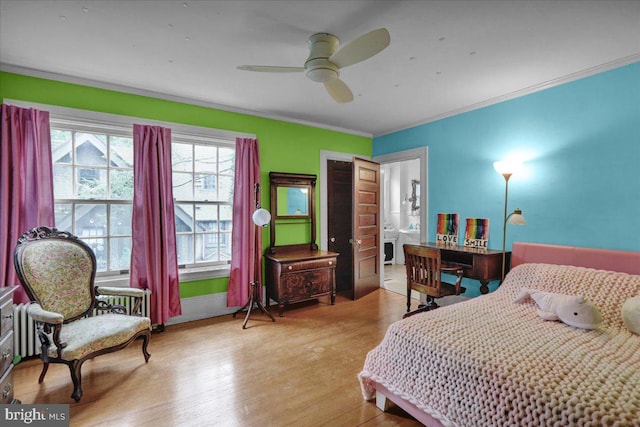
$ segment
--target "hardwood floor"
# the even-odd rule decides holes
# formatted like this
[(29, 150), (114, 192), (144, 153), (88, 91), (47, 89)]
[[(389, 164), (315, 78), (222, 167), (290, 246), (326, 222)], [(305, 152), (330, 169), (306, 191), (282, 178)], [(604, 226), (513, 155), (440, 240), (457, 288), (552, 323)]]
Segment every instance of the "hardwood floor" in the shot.
[(316, 303), (293, 306), (273, 323), (264, 315), (254, 310), (245, 330), (241, 328), (243, 318), (229, 315), (171, 326), (161, 333), (153, 333), (149, 348), (151, 359), (146, 365), (138, 342), (127, 349), (86, 362), (83, 367), (83, 398), (77, 405), (70, 397), (72, 387), (67, 366), (52, 364), (43, 384), (37, 382), (42, 366), (39, 359), (24, 361), (16, 367), (14, 385), (15, 397), (25, 403), (70, 403), (71, 426), (365, 426), (416, 426), (421, 425), (397, 407), (385, 413), (378, 410), (373, 402), (363, 401), (357, 375), (363, 366), (366, 353), (380, 342), (389, 324), (401, 318), (406, 309), (404, 295), (380, 289), (356, 301), (338, 296), (334, 306), (328, 305), (329, 297), (322, 298)]

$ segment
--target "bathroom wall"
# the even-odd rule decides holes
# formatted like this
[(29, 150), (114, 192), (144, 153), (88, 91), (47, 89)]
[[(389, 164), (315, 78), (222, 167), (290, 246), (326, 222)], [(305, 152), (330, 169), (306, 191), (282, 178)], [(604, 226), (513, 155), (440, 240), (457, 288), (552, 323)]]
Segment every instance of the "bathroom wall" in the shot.
[(384, 176), (383, 200), (384, 208), (384, 224), (391, 224), (397, 230), (401, 228), (408, 228), (411, 224), (414, 228), (419, 227), (420, 221), (418, 211), (411, 212), (411, 202), (403, 204), (402, 202), (406, 196), (410, 197), (412, 192), (411, 181), (413, 179), (419, 180), (420, 174), (420, 166), (419, 159), (392, 163), (380, 165)]
[(383, 201), (384, 223), (385, 227), (391, 225), (396, 232), (401, 229), (406, 229), (411, 228), (416, 230), (415, 236), (408, 236), (402, 233), (396, 234), (399, 238), (395, 241), (396, 249), (395, 264), (404, 264), (404, 258), (402, 254), (402, 244), (407, 243), (414, 237), (419, 241), (419, 234), (417, 231), (420, 225), (419, 211), (411, 212), (411, 202), (402, 203), (406, 195), (410, 198), (412, 190), (411, 181), (413, 179), (419, 180), (420, 174), (420, 163), (419, 158), (407, 161), (383, 164), (381, 167), (383, 178)]

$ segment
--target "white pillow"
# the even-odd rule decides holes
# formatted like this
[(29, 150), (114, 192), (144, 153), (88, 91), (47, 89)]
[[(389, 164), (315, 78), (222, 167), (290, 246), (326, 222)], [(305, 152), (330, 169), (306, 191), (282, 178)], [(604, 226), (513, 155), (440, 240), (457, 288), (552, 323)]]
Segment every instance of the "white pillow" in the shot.
[(622, 306), (622, 316), (624, 323), (629, 330), (635, 334), (640, 335), (640, 296), (639, 296), (628, 299)]

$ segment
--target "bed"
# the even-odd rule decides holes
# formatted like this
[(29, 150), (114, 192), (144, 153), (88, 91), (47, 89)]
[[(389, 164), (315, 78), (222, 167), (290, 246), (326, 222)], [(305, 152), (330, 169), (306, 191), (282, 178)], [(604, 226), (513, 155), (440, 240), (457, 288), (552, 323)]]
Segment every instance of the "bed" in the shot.
[[(386, 411), (390, 400), (426, 426), (607, 425), (640, 426), (640, 337), (629, 330), (622, 319), (621, 308), (625, 301), (640, 295), (640, 253), (516, 242), (513, 246), (512, 268), (502, 284), (495, 292), (460, 303), (408, 317), (391, 325), (379, 345), (369, 352), (358, 378), (365, 400), (375, 400), (378, 407)], [(537, 315), (535, 301), (518, 304), (513, 302), (522, 288), (573, 295), (583, 295), (598, 308), (602, 316), (602, 326), (593, 330), (578, 329), (557, 321), (545, 321)]]

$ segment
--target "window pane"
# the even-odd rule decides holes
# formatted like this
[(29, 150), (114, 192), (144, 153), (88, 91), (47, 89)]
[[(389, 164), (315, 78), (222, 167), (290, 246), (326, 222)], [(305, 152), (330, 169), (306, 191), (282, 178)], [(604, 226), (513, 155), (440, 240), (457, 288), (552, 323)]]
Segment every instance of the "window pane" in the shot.
[(192, 264), (194, 259), (193, 250), (193, 234), (188, 234), (186, 235), (177, 235), (176, 242), (177, 250), (178, 264)]
[(75, 210), (75, 227), (74, 234), (81, 237), (98, 236), (103, 236), (107, 235), (107, 213), (106, 204), (77, 204)]
[(193, 200), (193, 190), (192, 186), (193, 174), (187, 173), (179, 173), (174, 172), (172, 175), (173, 187), (173, 193), (174, 199), (184, 201), (189, 200)]
[(218, 220), (217, 215), (217, 206), (213, 205), (196, 205), (195, 217), (196, 223), (196, 231), (200, 232), (205, 231), (217, 231), (217, 224)]
[(218, 152), (219, 158), (219, 174), (234, 175), (235, 159), (235, 150), (230, 148), (226, 148), (220, 147)]
[(196, 262), (211, 262), (218, 261), (218, 254), (217, 235), (212, 233), (210, 234), (196, 234)]
[(52, 159), (53, 163), (66, 163), (68, 164), (72, 162), (72, 131), (51, 129), (51, 139)]
[(194, 199), (201, 201), (218, 201), (217, 188), (217, 176), (209, 174), (195, 174), (195, 192)]
[(195, 147), (195, 171), (198, 172), (216, 173), (217, 169), (217, 147), (196, 145)]
[(107, 263), (106, 238), (91, 238), (89, 239), (83, 239), (91, 248), (95, 255), (97, 263), (97, 271), (106, 271), (107, 267)]
[(232, 206), (228, 205), (220, 205), (220, 230), (224, 230), (231, 231), (232, 227)]
[(73, 232), (72, 225), (72, 204), (55, 204), (55, 227), (62, 231)]
[(83, 168), (76, 168), (76, 197), (83, 199), (106, 199), (107, 195), (107, 175), (105, 169)]
[(220, 247), (219, 260), (222, 261), (230, 261), (231, 257), (232, 246), (231, 233), (220, 233), (219, 235), (220, 243)]
[(133, 200), (133, 170), (118, 170), (112, 169), (108, 172), (110, 173), (110, 198), (118, 200)]
[(193, 205), (191, 204), (175, 204), (175, 218), (176, 232), (194, 232), (193, 223), (194, 218)]
[(110, 214), (110, 235), (131, 235), (132, 206), (133, 205), (111, 205)]
[(73, 168), (69, 166), (59, 166), (55, 165), (57, 166), (53, 166), (54, 194), (54, 199), (69, 199), (74, 197), (73, 190)]
[(173, 171), (182, 171), (193, 172), (193, 146), (189, 144), (172, 143), (172, 167)]
[(75, 159), (76, 164), (99, 166), (107, 166), (106, 154), (107, 152), (107, 139), (105, 134), (97, 134), (76, 132)]
[(109, 253), (110, 270), (127, 270), (130, 268), (131, 248), (132, 243), (130, 237), (121, 237), (117, 238), (113, 238), (109, 239), (110, 243), (110, 255)]
[(234, 177), (228, 176), (219, 176), (219, 190), (218, 194), (220, 199), (218, 200), (231, 203), (233, 202), (233, 195)]
[(128, 137), (112, 136), (110, 138), (110, 166), (124, 168), (126, 167), (131, 168), (133, 167), (133, 139)]

